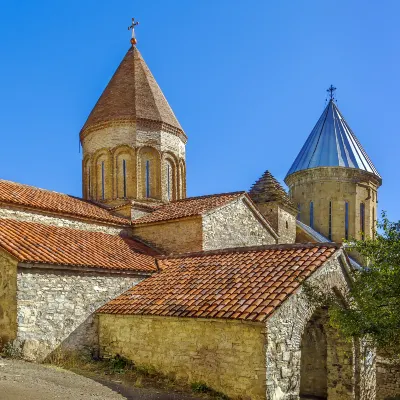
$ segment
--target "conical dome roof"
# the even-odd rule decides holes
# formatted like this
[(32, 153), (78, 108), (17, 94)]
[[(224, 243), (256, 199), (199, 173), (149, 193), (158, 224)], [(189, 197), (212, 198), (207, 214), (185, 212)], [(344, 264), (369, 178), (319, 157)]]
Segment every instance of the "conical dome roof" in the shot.
[(264, 173), (261, 178), (256, 181), (251, 188), (248, 194), (255, 203), (262, 203), (273, 202), (277, 201), (283, 204), (292, 208), (295, 207), (284, 189), (281, 185), (271, 173), (267, 169)]
[(94, 129), (102, 124), (114, 121), (136, 121), (145, 120), (164, 124), (166, 127), (184, 135), (184, 132), (156, 81), (137, 48), (133, 45), (128, 51), (115, 73), (90, 114), (84, 126), (81, 131), (81, 135), (87, 131)]
[(343, 117), (333, 99), (331, 99), (322, 114), (287, 174), (287, 176), (302, 170), (319, 167), (344, 167), (360, 169), (371, 173), (381, 178), (369, 157)]

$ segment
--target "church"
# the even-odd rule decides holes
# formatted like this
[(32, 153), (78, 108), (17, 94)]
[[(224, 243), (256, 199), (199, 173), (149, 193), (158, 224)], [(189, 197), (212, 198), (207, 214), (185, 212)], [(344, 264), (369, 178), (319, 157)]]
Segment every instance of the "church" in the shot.
[(360, 266), (345, 251), (341, 242), (351, 237), (362, 238), (373, 235), (381, 177), (335, 103), (332, 86), (330, 100), (285, 177), (288, 193), (268, 170), (246, 191), (186, 197), (186, 167), (185, 148), (188, 138), (138, 49), (134, 35), (128, 51), (81, 129), (80, 140), (83, 151), (82, 170), (82, 198), (75, 197), (0, 179), (0, 333), (2, 345), (13, 346), (25, 360), (40, 362), (57, 350), (76, 351), (102, 357), (124, 356), (138, 365), (150, 365), (162, 373), (192, 382), (201, 382), (231, 397), (274, 400), (317, 398), (333, 400), (362, 399), (382, 399), (396, 389), (376, 365), (374, 352), (361, 341), (346, 342), (328, 322), (326, 309), (316, 309), (306, 300), (301, 283), (306, 281), (338, 294), (347, 292), (351, 270)]

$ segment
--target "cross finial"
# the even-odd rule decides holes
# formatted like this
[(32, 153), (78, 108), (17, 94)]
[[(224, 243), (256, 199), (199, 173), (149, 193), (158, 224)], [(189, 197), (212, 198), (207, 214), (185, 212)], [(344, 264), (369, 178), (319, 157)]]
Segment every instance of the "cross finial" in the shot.
[(132, 18), (132, 23), (128, 28), (128, 30), (132, 30), (132, 34), (131, 41), (132, 46), (135, 46), (137, 43), (135, 32), (135, 26), (139, 25), (139, 22), (135, 22), (135, 18)]
[(334, 92), (336, 91), (336, 87), (335, 87), (331, 84), (329, 88), (328, 87), (327, 92), (331, 93), (330, 94), (330, 99), (333, 100), (334, 98)]

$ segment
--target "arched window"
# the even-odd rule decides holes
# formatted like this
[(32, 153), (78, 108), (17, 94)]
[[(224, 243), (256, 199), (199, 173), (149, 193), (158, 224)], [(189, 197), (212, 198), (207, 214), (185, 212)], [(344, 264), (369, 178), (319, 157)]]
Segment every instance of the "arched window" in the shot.
[(101, 197), (103, 201), (105, 198), (105, 163), (103, 160), (101, 163)]
[(167, 162), (166, 174), (167, 186), (167, 196), (168, 200), (171, 200), (172, 198), (172, 175), (171, 166), (169, 162)]
[(146, 160), (145, 167), (145, 187), (146, 197), (149, 198), (151, 193), (150, 186), (150, 161), (148, 160)]
[(90, 199), (91, 197), (91, 168), (89, 165), (87, 168), (87, 198)]
[(313, 228), (314, 228), (314, 210), (313, 201), (311, 201), (310, 204), (310, 227)]
[(126, 161), (124, 158), (122, 161), (122, 169), (123, 187), (123, 197), (126, 198), (127, 196), (127, 174)]
[(347, 202), (345, 202), (345, 235), (345, 239), (348, 240), (349, 238), (349, 203)]
[(332, 201), (330, 201), (329, 204), (329, 214), (328, 231), (328, 239), (331, 240), (332, 240)]
[(372, 211), (372, 238), (375, 239), (376, 222), (375, 219), (375, 209), (373, 206)]
[(362, 240), (365, 240), (365, 205), (364, 203), (360, 203), (360, 226), (361, 236)]

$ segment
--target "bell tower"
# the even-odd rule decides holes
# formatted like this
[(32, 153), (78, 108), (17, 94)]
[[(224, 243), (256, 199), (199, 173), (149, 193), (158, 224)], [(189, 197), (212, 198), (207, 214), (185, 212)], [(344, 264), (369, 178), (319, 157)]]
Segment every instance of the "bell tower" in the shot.
[(328, 90), (330, 96), (329, 101), (322, 114), (287, 174), (285, 181), (290, 190), (290, 196), (298, 211), (298, 219), (331, 240), (337, 242), (341, 242), (345, 239), (371, 237), (375, 230), (377, 214), (378, 190), (382, 183), (382, 179), (372, 162), (337, 107), (334, 97), (335, 88), (331, 86)]
[(187, 137), (153, 76), (136, 46), (135, 27), (138, 23), (132, 20), (132, 24), (128, 29), (132, 30), (131, 46), (89, 116), (80, 133), (80, 140), (83, 151), (82, 182), (84, 198), (114, 206), (118, 206), (131, 200), (146, 204), (170, 201), (186, 197), (186, 175), (185, 148)]

